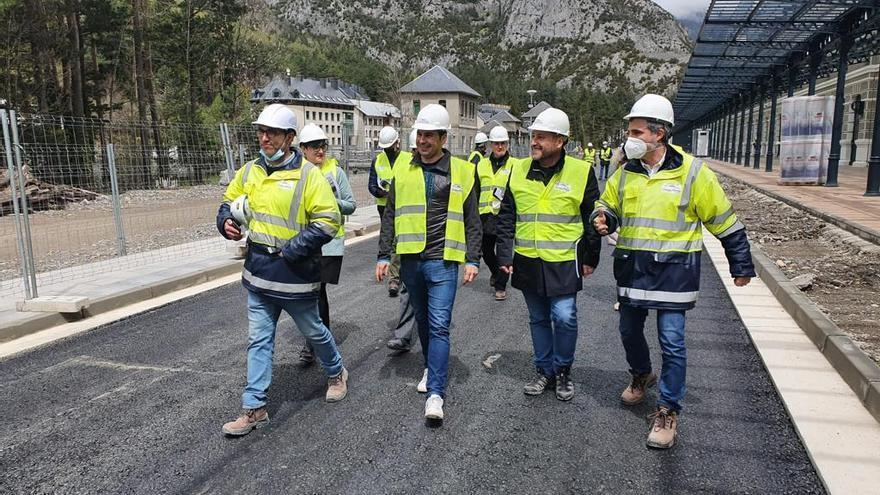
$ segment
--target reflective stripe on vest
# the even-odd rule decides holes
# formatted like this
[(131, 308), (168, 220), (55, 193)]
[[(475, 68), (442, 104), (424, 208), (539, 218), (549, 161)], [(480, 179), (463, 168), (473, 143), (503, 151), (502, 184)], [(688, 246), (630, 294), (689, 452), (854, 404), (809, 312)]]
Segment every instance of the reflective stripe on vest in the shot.
[(244, 267), (242, 274), (243, 279), (255, 287), (262, 289), (286, 293), (308, 293), (320, 290), (320, 283), (312, 283), (296, 284), (284, 283), (267, 280), (255, 276)]
[[(412, 159), (412, 155), (409, 153), (401, 150), (396, 157), (394, 164), (390, 164), (387, 153), (383, 151), (376, 156), (375, 167), (377, 178), (377, 182), (384, 180), (390, 183), (393, 178), (393, 169), (400, 163), (410, 163)], [(377, 205), (384, 206), (387, 204), (387, 197), (380, 198), (376, 198)]]
[(676, 292), (652, 290), (647, 290), (625, 287), (618, 287), (618, 295), (629, 299), (673, 303), (688, 303), (695, 302), (698, 297), (698, 291), (688, 292)]
[[(308, 175), (315, 166), (311, 162), (306, 162), (301, 166), (300, 177), (296, 184), (290, 203), (288, 218), (284, 218), (270, 213), (255, 210), (252, 206), (249, 228), (249, 239), (253, 242), (271, 247), (280, 248), (307, 226), (298, 222), (298, 215), (302, 202), (305, 185)], [(264, 224), (284, 228), (293, 232), (289, 238), (283, 238), (264, 231), (271, 229), (260, 228), (260, 224)], [(251, 171), (247, 168), (246, 172)], [(336, 234), (332, 231), (331, 235)]]
[(517, 210), (514, 249), (520, 255), (532, 258), (539, 258), (548, 262), (561, 262), (576, 260), (576, 245), (583, 235), (583, 225), (580, 210), (591, 166), (582, 160), (567, 156), (561, 170), (552, 177), (546, 187), (542, 181), (528, 179), (528, 174), (531, 167), (531, 160), (522, 160), (513, 167), (508, 187), (514, 196)]

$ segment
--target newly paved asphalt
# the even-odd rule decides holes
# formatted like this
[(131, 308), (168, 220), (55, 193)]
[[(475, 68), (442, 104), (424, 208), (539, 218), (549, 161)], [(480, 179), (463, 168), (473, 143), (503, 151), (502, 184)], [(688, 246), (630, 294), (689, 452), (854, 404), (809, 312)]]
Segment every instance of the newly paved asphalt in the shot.
[[(655, 389), (647, 403), (628, 409), (617, 400), (629, 377), (617, 331), (610, 257), (603, 253), (602, 265), (579, 295), (580, 337), (574, 371), (577, 395), (571, 403), (558, 402), (551, 393), (535, 398), (522, 395), (522, 383), (532, 376), (531, 347), (524, 301), (517, 290), (506, 303), (492, 300), (485, 268), (475, 284), (460, 289), (455, 306), (451, 364), (445, 423), (440, 428), (427, 428), (423, 416), (424, 397), (414, 390), (422, 368), (419, 351), (396, 357), (383, 346), (398, 305), (373, 280), (375, 240), (348, 248), (341, 285), (331, 289), (333, 327), (351, 376), (349, 397), (337, 405), (323, 402), (326, 382), (319, 368), (300, 369), (296, 355), (302, 339), (283, 318), (276, 349), (274, 381), (270, 393), (271, 425), (242, 438), (224, 438), (219, 426), (237, 415), (245, 373), (246, 320), (244, 290), (235, 283), (10, 359), (0, 362), (0, 493), (744, 493), (822, 493), (822, 487), (763, 368), (716, 276), (704, 258), (702, 295), (697, 308), (688, 314), (688, 389), (678, 445), (670, 452), (645, 449), (646, 416), (652, 409)], [(659, 367), (655, 326), (651, 322), (650, 341)], [(480, 363), (493, 354), (501, 354), (490, 371)]]

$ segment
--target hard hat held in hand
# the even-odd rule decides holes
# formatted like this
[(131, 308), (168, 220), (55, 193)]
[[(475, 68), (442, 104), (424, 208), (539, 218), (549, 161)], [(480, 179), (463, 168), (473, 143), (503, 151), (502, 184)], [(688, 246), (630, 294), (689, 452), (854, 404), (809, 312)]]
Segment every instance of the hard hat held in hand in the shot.
[(490, 131), (488, 138), (489, 142), (509, 142), (509, 137), (508, 132), (506, 128), (502, 126), (494, 126)]
[(248, 228), (250, 217), (250, 211), (247, 196), (245, 195), (241, 195), (234, 200), (230, 205), (231, 214), (241, 230), (244, 230)]
[(659, 121), (667, 123), (671, 126), (674, 126), (674, 113), (672, 103), (666, 98), (660, 95), (654, 94), (646, 94), (636, 101), (632, 107), (630, 113), (625, 116), (623, 120), (629, 120), (633, 118), (642, 118)]
[(412, 129), (426, 131), (448, 131), (450, 128), (450, 120), (448, 112), (446, 108), (438, 104), (429, 104), (419, 112)]
[(485, 143), (490, 140), (486, 134), (482, 132), (478, 132), (475, 136), (475, 144), (479, 145)]
[(570, 125), (568, 116), (561, 110), (554, 108), (548, 108), (540, 113), (528, 129), (531, 131), (543, 131), (558, 134), (565, 136), (569, 136)]
[(379, 140), (378, 144), (380, 148), (386, 149), (394, 145), (399, 139), (399, 134), (394, 128), (389, 126), (384, 126), (380, 131), (379, 136)]
[(254, 125), (259, 125), (271, 128), (286, 130), (292, 130), (296, 131), (298, 127), (296, 117), (293, 111), (283, 104), (269, 104), (263, 109), (257, 119), (251, 123)]
[(309, 143), (317, 141), (327, 141), (328, 139), (325, 133), (320, 127), (313, 123), (309, 123), (302, 128), (299, 138), (300, 144)]

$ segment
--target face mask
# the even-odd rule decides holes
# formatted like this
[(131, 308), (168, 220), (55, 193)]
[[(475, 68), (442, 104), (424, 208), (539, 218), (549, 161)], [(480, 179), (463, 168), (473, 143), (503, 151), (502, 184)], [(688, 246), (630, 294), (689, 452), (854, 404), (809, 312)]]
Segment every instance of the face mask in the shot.
[(260, 153), (263, 158), (268, 161), (272, 162), (276, 162), (284, 157), (284, 152), (283, 148), (279, 148), (272, 156), (268, 156), (263, 149), (260, 149)]
[(624, 147), (625, 155), (630, 159), (641, 159), (648, 151), (647, 143), (640, 139), (632, 137), (628, 137)]

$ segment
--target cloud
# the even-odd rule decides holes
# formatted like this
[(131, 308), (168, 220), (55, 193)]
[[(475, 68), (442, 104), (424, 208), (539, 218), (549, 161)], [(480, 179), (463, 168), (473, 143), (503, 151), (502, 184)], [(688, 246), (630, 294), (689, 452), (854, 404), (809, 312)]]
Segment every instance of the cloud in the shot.
[(710, 0), (652, 0), (656, 3), (672, 14), (677, 18), (697, 18), (702, 19), (709, 5)]

